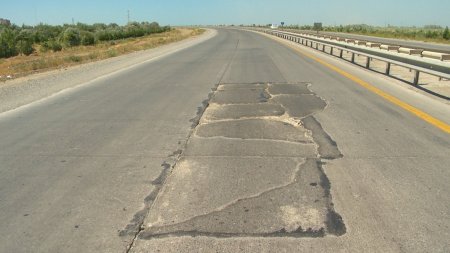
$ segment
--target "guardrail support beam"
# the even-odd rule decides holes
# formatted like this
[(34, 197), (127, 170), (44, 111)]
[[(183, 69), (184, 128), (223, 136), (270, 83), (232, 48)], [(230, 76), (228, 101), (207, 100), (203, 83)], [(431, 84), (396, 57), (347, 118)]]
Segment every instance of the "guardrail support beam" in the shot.
[(343, 59), (344, 59), (343, 52), (351, 53), (351, 63), (356, 64), (355, 59), (356, 56), (362, 56), (366, 57), (366, 61), (365, 68), (370, 69), (371, 60), (375, 59), (386, 63), (385, 74), (389, 76), (391, 73), (391, 65), (405, 67), (411, 72), (413, 72), (413, 78), (412, 82), (415, 86), (419, 84), (420, 72), (426, 73), (434, 76), (439, 77), (439, 80), (450, 80), (450, 76), (449, 73), (436, 71), (431, 68), (422, 67), (414, 65), (396, 61), (391, 59), (387, 59), (379, 57), (365, 53), (360, 53), (354, 50), (324, 43), (323, 42), (319, 42), (314, 39), (307, 38), (303, 38), (302, 36), (286, 34), (284, 32), (268, 31), (266, 29), (265, 33), (274, 35), (278, 37), (287, 39), (296, 42), (308, 47), (315, 48), (316, 50), (320, 50), (327, 54), (326, 49), (328, 45), (330, 48), (329, 54), (335, 56), (334, 53), (335, 46), (339, 53), (340, 54), (335, 55)]
[(420, 71), (416, 70), (415, 71), (413, 83), (414, 85), (418, 85), (419, 81), (419, 77)]

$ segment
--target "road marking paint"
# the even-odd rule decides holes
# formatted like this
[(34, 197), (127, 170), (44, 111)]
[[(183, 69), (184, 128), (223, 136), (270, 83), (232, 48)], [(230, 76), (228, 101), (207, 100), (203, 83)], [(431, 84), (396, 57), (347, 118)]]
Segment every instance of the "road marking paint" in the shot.
[(441, 120), (437, 119), (432, 116), (409, 104), (387, 93), (367, 82), (341, 69), (336, 66), (329, 63), (319, 58), (290, 45), (287, 45), (293, 49), (297, 52), (312, 59), (328, 68), (349, 79), (370, 91), (380, 96), (393, 104), (398, 106), (434, 126), (449, 134), (450, 134), (450, 126)]

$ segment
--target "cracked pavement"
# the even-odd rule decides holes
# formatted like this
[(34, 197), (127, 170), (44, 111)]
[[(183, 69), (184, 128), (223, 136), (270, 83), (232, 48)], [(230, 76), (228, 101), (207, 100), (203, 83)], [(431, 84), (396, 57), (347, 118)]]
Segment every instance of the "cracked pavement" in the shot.
[[(68, 90), (0, 116), (0, 252), (344, 252), (450, 252), (450, 192), (448, 186), (450, 175), (450, 135), (311, 59), (286, 46), (289, 42), (278, 42), (258, 33), (218, 28), (216, 37), (195, 46), (121, 71)], [(450, 106), (417, 92), (409, 86), (298, 45), (292, 45), (356, 77), (449, 124)]]
[[(321, 167), (324, 158), (333, 159), (341, 157), (338, 149), (318, 124), (314, 125), (309, 121), (315, 121), (312, 115), (323, 110), (327, 103), (310, 91), (308, 83), (244, 83), (242, 84), (222, 84), (217, 87), (177, 163), (168, 177), (151, 208), (144, 222), (144, 229), (138, 236), (138, 240), (149, 240), (165, 237), (184, 236), (235, 237), (322, 237), (328, 234), (341, 235), (345, 233), (346, 228), (340, 216), (334, 210), (328, 180)], [(324, 152), (323, 145), (334, 152)], [(309, 123), (305, 127), (304, 118)]]

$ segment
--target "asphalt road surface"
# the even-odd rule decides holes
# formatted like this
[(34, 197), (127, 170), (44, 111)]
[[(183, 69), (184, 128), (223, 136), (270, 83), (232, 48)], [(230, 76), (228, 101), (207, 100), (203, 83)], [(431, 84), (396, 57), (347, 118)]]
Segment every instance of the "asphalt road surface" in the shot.
[(12, 112), (0, 113), (0, 252), (350, 252), (450, 252), (450, 222), (450, 134), (309, 57), (314, 56), (374, 86), (446, 124), (450, 124), (450, 109), (448, 103), (417, 92), (399, 82), (302, 47), (294, 48), (259, 33), (221, 29), (212, 39), (152, 62), (145, 63)]

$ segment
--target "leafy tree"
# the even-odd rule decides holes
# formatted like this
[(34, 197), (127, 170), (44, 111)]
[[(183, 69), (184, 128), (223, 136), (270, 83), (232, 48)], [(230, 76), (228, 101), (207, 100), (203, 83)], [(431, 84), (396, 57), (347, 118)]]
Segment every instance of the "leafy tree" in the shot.
[(86, 45), (91, 45), (95, 44), (95, 38), (93, 33), (91, 32), (86, 31), (82, 31), (80, 35), (81, 39), (80, 41), (82, 45), (88, 46)]
[(443, 34), (443, 38), (447, 40), (450, 40), (450, 34), (448, 26), (447, 26), (444, 31)]
[(34, 42), (33, 37), (31, 30), (27, 29), (20, 31), (16, 38), (16, 41), (18, 52), (25, 55), (29, 55), (33, 53), (34, 52), (33, 43)]
[(76, 46), (80, 45), (81, 41), (81, 38), (79, 29), (70, 27), (63, 32), (61, 39), (62, 42), (65, 46), (70, 47)]
[(52, 26), (44, 24), (40, 24), (34, 27), (34, 42), (36, 43), (40, 43), (45, 42), (51, 39), (57, 38), (61, 33), (64, 29), (60, 26)]
[(49, 50), (52, 50), (54, 52), (60, 51), (62, 50), (62, 46), (59, 42), (54, 39), (51, 39), (47, 41), (42, 43), (41, 47), (41, 51), (45, 52)]
[(19, 53), (18, 52), (16, 46), (16, 34), (13, 29), (8, 28), (6, 28), (1, 31), (0, 36), (0, 56), (1, 58), (5, 58), (15, 56)]

